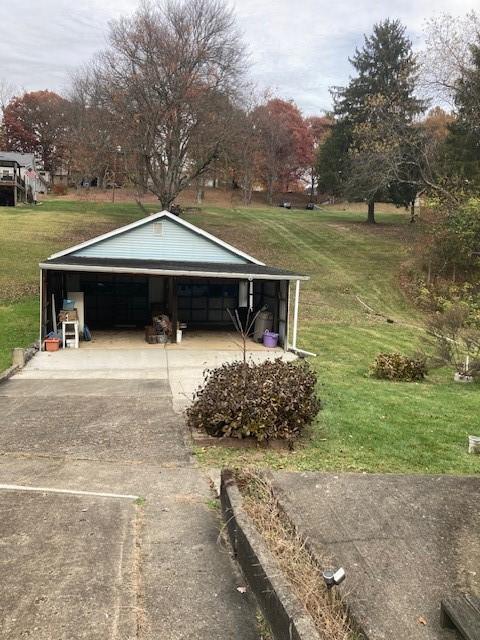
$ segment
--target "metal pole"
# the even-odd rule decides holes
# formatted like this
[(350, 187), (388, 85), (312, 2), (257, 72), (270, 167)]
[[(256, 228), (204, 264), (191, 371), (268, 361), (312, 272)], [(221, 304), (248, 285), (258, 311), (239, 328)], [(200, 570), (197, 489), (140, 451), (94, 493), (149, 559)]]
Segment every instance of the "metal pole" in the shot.
[(298, 318), (299, 297), (300, 291), (300, 280), (296, 280), (295, 296), (294, 307), (293, 330), (293, 337), (292, 346), (295, 350), (297, 346), (297, 340)]
[(115, 152), (114, 159), (114, 163), (113, 178), (112, 197), (112, 203), (115, 203), (115, 196), (116, 176), (116, 163), (117, 159), (116, 154)]
[(42, 348), (43, 330), (43, 269), (40, 269), (40, 288), (39, 286), (40, 292), (40, 318), (39, 339), (39, 349), (41, 352)]

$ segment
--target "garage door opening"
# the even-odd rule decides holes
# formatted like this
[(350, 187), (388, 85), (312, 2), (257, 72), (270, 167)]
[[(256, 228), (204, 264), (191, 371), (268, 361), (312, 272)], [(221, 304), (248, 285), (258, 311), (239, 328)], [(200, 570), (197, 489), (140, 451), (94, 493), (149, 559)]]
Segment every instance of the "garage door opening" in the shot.
[[(288, 324), (288, 281), (253, 281), (222, 278), (206, 278), (117, 274), (49, 270), (44, 273), (43, 311), (45, 324), (44, 336), (54, 329), (53, 314), (61, 310), (65, 300), (81, 298), (81, 305), (76, 303), (81, 335), (86, 325), (91, 335), (91, 341), (80, 341), (80, 348), (136, 349), (145, 347), (194, 349), (239, 350), (243, 341), (234, 328), (230, 314), (237, 310), (241, 318), (245, 320), (249, 306), (255, 311), (266, 309), (272, 318), (269, 328), (279, 334), (278, 348), (286, 348)], [(170, 329), (167, 340), (156, 343), (148, 340), (148, 334), (161, 318), (167, 318)], [(249, 350), (264, 350), (261, 340), (250, 339)]]

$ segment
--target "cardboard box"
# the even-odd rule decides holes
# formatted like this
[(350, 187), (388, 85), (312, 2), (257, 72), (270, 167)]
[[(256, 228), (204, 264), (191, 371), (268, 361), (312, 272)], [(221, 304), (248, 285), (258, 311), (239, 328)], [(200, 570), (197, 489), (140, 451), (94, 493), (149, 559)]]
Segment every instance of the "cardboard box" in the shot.
[(58, 322), (60, 323), (64, 321), (77, 321), (78, 319), (78, 314), (77, 309), (72, 309), (74, 310), (61, 310), (58, 315)]

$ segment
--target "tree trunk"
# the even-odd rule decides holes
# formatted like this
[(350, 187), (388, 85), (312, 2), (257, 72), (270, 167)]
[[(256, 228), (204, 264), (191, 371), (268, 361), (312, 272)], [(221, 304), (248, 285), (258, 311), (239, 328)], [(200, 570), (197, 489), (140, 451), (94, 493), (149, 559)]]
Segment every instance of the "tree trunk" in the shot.
[(196, 199), (196, 203), (199, 205), (203, 204), (204, 198), (204, 189), (205, 183), (203, 178), (199, 178), (197, 181)]
[(162, 194), (162, 196), (158, 196), (158, 198), (164, 211), (170, 211), (170, 208), (173, 203), (175, 199), (171, 194)]
[(410, 205), (410, 223), (414, 223), (416, 219), (415, 204), (415, 200), (412, 200), (411, 204)]
[(252, 189), (251, 184), (243, 184), (242, 187), (243, 195), (243, 199), (244, 205), (248, 206), (249, 205), (251, 204), (252, 194)]
[(267, 203), (271, 205), (273, 201), (273, 179), (269, 178), (267, 182)]
[(368, 210), (367, 223), (370, 224), (374, 224), (376, 223), (375, 216), (375, 202), (373, 201), (369, 201), (368, 204)]

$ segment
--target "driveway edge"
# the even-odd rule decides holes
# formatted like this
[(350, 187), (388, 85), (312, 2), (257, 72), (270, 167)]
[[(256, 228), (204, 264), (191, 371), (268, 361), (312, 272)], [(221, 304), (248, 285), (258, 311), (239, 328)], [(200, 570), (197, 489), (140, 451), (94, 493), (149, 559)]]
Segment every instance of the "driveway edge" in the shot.
[(222, 470), (220, 497), (223, 517), (235, 557), (251, 590), (254, 594), (261, 610), (276, 640), (321, 640), (312, 620), (297, 597), (293, 592), (289, 583), (282, 573), (275, 559), (268, 549), (253, 523), (242, 508), (243, 499), (230, 470)]
[(25, 348), (16, 348), (12, 349), (12, 358), (13, 362), (11, 366), (0, 372), (0, 384), (13, 376), (21, 370), (33, 357), (39, 349), (38, 343), (34, 342), (29, 346)]

